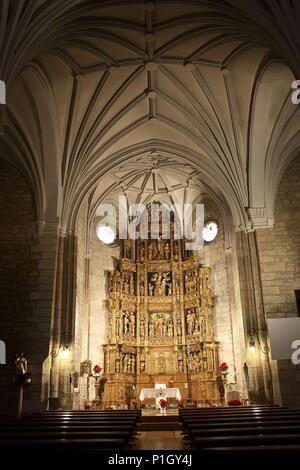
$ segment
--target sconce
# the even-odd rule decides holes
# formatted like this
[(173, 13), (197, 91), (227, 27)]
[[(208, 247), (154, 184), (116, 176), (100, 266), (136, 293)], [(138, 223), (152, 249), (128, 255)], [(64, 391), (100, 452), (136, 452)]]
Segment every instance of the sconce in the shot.
[(259, 338), (258, 333), (255, 329), (252, 328), (249, 333), (249, 348), (250, 352), (254, 353), (256, 349), (256, 343), (255, 338), (257, 341), (260, 349), (263, 354), (267, 354), (270, 352), (270, 348), (266, 345), (262, 346)]

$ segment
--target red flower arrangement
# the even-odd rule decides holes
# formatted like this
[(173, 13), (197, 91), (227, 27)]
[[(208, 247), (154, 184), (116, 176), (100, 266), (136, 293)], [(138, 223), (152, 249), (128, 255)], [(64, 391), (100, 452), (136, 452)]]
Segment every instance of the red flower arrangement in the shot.
[(220, 365), (220, 368), (221, 372), (226, 372), (228, 370), (228, 366), (226, 362), (222, 362)]
[(241, 406), (241, 401), (239, 400), (232, 400), (228, 402), (228, 405), (231, 406)]
[(100, 365), (95, 365), (93, 369), (93, 372), (96, 374), (100, 374), (102, 370), (102, 367), (98, 366)]
[(168, 403), (167, 400), (163, 399), (161, 399), (159, 403), (161, 404), (159, 405), (163, 408), (166, 408)]

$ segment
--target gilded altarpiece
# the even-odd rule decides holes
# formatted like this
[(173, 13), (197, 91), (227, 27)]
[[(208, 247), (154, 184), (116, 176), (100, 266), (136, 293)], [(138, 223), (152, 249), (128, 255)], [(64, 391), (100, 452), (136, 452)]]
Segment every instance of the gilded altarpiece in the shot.
[(184, 404), (189, 399), (199, 403), (220, 404), (220, 397), (218, 387), (218, 343), (214, 341), (213, 326), (213, 310), (214, 302), (210, 286), (211, 268), (200, 265), (196, 257), (185, 251), (185, 240), (175, 240), (171, 222), (170, 239), (161, 239), (161, 223), (157, 229), (157, 239), (149, 238), (148, 240), (124, 241), (121, 248), (122, 255), (118, 267), (115, 271), (107, 273), (109, 297), (107, 303), (108, 317), (108, 341), (104, 348), (104, 365), (106, 384), (102, 400), (103, 404), (129, 405), (134, 401), (139, 404), (138, 399), (141, 389), (154, 387), (155, 383), (165, 383), (170, 387), (179, 387)]

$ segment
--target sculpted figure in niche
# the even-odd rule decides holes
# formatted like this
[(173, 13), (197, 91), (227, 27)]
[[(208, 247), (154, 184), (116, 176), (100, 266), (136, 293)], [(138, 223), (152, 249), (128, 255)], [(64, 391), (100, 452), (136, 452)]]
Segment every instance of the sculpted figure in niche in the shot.
[(155, 325), (151, 322), (149, 326), (149, 337), (153, 337), (155, 332)]
[(133, 274), (131, 274), (130, 277), (130, 294), (133, 295), (134, 295), (135, 291), (134, 280)]
[(126, 312), (124, 316), (124, 335), (127, 336), (130, 334), (130, 317), (128, 313)]
[(131, 312), (130, 315), (130, 319), (129, 332), (131, 336), (135, 336), (135, 316), (134, 312)]
[(125, 240), (124, 246), (125, 248), (125, 258), (130, 259), (131, 259), (132, 243), (132, 241), (130, 240)]
[[(162, 295), (162, 274), (160, 273), (156, 273), (152, 276), (151, 281), (155, 282), (154, 283), (154, 295), (157, 296)], [(150, 290), (150, 285), (149, 288)]]
[(128, 373), (129, 372), (130, 364), (130, 359), (129, 354), (126, 353), (124, 357), (124, 361), (123, 370), (124, 373)]
[(144, 279), (141, 279), (140, 284), (140, 296), (144, 296), (145, 294), (145, 288)]
[(181, 336), (182, 334), (181, 321), (177, 321), (177, 336)]
[(162, 336), (163, 336), (164, 321), (162, 317), (161, 316), (157, 319), (156, 324), (156, 335), (161, 337)]
[(140, 337), (143, 338), (144, 338), (145, 334), (145, 324), (143, 320), (141, 320), (140, 325)]
[(180, 360), (178, 362), (178, 369), (179, 373), (183, 373), (183, 362), (184, 361)]
[(154, 285), (153, 287), (153, 285), (149, 283), (149, 295), (152, 296), (153, 296)]
[(168, 242), (166, 242), (164, 248), (164, 257), (165, 259), (169, 259), (170, 255), (170, 246)]
[(123, 291), (125, 294), (129, 294), (129, 283), (127, 279), (125, 279), (123, 283)]
[(161, 281), (160, 292), (159, 296), (160, 295), (165, 295), (166, 293), (166, 285), (167, 287), (166, 277), (164, 276)]
[(188, 309), (187, 318), (186, 316), (187, 323), (187, 327), (188, 335), (192, 335), (194, 331), (195, 325), (195, 313), (193, 311), (189, 310)]
[(197, 316), (195, 320), (195, 328), (194, 332), (196, 333), (200, 333), (200, 322), (198, 316)]
[(143, 263), (145, 255), (145, 249), (143, 241), (140, 245), (140, 259)]
[(153, 244), (151, 241), (148, 245), (148, 260), (150, 260), (151, 261), (153, 257)]
[(116, 320), (116, 336), (119, 336), (120, 334), (120, 319), (117, 315)]
[(131, 373), (134, 373), (135, 371), (135, 358), (134, 354), (131, 358), (130, 363), (130, 369)]
[(160, 236), (157, 241), (157, 257), (158, 259), (162, 259), (163, 255), (163, 242)]

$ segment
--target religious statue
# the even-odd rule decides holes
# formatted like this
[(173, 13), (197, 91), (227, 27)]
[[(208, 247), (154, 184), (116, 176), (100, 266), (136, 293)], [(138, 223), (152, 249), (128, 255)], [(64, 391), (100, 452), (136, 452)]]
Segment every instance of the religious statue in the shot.
[(140, 247), (139, 254), (141, 262), (143, 262), (145, 257), (145, 249), (144, 244), (145, 243), (141, 242)]
[(16, 372), (17, 375), (23, 375), (27, 373), (27, 360), (24, 356), (23, 351), (19, 356), (17, 355), (15, 360)]
[(116, 326), (115, 330), (116, 336), (119, 336), (120, 334), (120, 319), (118, 315), (116, 318)]
[(162, 259), (163, 255), (163, 241), (160, 236), (159, 238), (158, 236), (157, 243), (157, 257), (158, 259)]
[(156, 322), (156, 335), (161, 337), (162, 335), (163, 337), (163, 329), (164, 321), (162, 316), (159, 316)]
[(133, 295), (134, 295), (135, 291), (134, 284), (134, 278), (132, 273), (130, 276), (130, 294)]
[(153, 296), (154, 285), (153, 287), (153, 285), (149, 283), (149, 295), (152, 296)]
[(154, 336), (155, 328), (154, 324), (151, 322), (149, 325), (149, 337), (153, 337)]
[(148, 245), (148, 260), (151, 261), (153, 256), (153, 244), (151, 241)]
[(194, 331), (195, 325), (195, 312), (190, 310), (188, 310), (186, 319), (187, 323), (187, 329), (188, 335), (192, 335)]
[(130, 259), (131, 259), (132, 243), (132, 241), (128, 239), (129, 240), (125, 240), (124, 244), (125, 254), (125, 258)]
[(130, 358), (129, 354), (126, 353), (124, 357), (124, 361), (123, 370), (124, 373), (128, 373), (130, 369)]
[(162, 281), (162, 274), (160, 273), (156, 273), (152, 276), (151, 280), (154, 281), (154, 294), (155, 296), (159, 296), (162, 295), (162, 289), (161, 285)]
[(129, 332), (130, 336), (135, 336), (135, 316), (134, 312), (130, 312), (130, 317)]
[(157, 296), (162, 296), (166, 295), (166, 291), (167, 283), (170, 282), (171, 284), (171, 281), (169, 273), (159, 273), (161, 272), (153, 274), (153, 275), (151, 279), (152, 282), (154, 282), (154, 295)]
[(135, 372), (135, 357), (133, 354), (130, 361), (130, 368), (131, 366), (130, 372), (133, 373)]
[(183, 362), (184, 361), (180, 360), (178, 362), (178, 369), (179, 373), (183, 373), (184, 369), (183, 368)]
[(124, 323), (123, 321), (124, 327), (124, 335), (126, 336), (130, 334), (130, 317), (127, 311), (124, 316)]
[(145, 286), (144, 279), (141, 279), (140, 282), (140, 296), (144, 296), (145, 294)]
[(125, 294), (129, 294), (129, 283), (127, 279), (125, 279), (123, 283), (123, 291)]
[(140, 337), (143, 338), (144, 338), (145, 334), (145, 323), (142, 319), (140, 322)]

